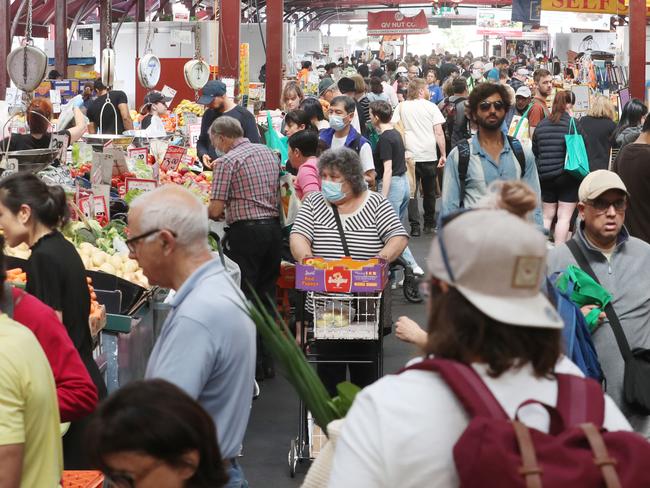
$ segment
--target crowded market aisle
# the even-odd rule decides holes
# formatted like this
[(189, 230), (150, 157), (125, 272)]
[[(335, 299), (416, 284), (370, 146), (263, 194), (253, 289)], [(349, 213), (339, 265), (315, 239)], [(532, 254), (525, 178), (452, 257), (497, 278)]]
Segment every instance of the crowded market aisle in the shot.
[[(305, 464), (298, 469), (295, 478), (291, 479), (289, 475), (287, 456), (290, 440), (297, 434), (298, 418), (298, 401), (294, 390), (279, 373), (274, 379), (266, 380), (261, 384), (261, 396), (253, 402), (251, 415), (244, 443), (244, 455), (241, 462), (251, 487), (262, 486), (266, 488), (287, 488), (300, 486), (309, 465)], [(415, 347), (397, 339), (394, 333), (384, 339), (384, 374), (396, 373), (415, 353)], [(412, 304), (405, 301), (401, 288), (392, 292), (393, 321), (405, 314), (420, 324), (424, 324), (426, 319), (425, 304)], [(429, 252), (432, 239), (428, 236), (410, 239), (409, 246), (418, 262), (424, 263)]]

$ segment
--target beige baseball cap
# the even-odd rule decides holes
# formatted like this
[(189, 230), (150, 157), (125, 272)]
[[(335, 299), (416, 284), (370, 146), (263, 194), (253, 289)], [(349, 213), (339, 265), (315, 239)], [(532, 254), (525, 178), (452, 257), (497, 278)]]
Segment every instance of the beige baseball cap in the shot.
[[(545, 237), (530, 223), (504, 210), (472, 210), (458, 216), (442, 227), (432, 245), (428, 261), (429, 270), (434, 277), (447, 282), (454, 287), (479, 310), (493, 319), (506, 324), (528, 327), (560, 329), (564, 326), (562, 319), (548, 300), (541, 292), (541, 284), (545, 277), (547, 248)], [(443, 240), (446, 258), (444, 256), (439, 239)]]
[(579, 201), (583, 202), (595, 199), (607, 191), (613, 189), (617, 189), (622, 191), (628, 193), (626, 186), (618, 175), (612, 171), (604, 170), (597, 170), (588, 174), (582, 181), (579, 188)]

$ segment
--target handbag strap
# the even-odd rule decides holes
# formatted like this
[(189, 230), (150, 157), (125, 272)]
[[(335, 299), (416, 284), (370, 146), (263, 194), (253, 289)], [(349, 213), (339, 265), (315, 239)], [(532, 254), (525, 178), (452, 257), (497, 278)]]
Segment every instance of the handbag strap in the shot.
[(351, 256), (345, 235), (343, 227), (339, 213), (336, 205), (332, 205), (332, 209), (338, 230), (345, 255), (350, 258)]
[(571, 116), (570, 120), (569, 135), (572, 135), (573, 133), (577, 134), (577, 129), (575, 123), (575, 118)]
[(520, 118), (515, 128), (513, 135), (516, 138), (518, 135), (519, 130), (523, 122), (527, 117), (529, 112), (533, 105), (533, 103), (529, 104), (525, 111)]
[[(606, 306), (604, 310), (616, 339), (621, 355), (625, 361), (632, 359), (633, 355), (617, 315), (610, 301)], [(577, 263), (596, 283), (601, 284), (581, 249), (574, 239), (567, 241), (567, 246), (576, 260)]]

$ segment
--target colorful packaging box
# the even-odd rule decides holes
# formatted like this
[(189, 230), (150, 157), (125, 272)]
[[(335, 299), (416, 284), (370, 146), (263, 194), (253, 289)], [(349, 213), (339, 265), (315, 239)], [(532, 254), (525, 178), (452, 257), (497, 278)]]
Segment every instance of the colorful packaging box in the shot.
[(330, 261), (319, 258), (307, 258), (303, 263), (296, 266), (296, 288), (304, 291), (342, 293), (363, 293), (380, 292), (385, 288), (388, 278), (389, 266), (386, 261), (376, 258), (364, 261), (360, 261), (344, 258), (340, 260)]

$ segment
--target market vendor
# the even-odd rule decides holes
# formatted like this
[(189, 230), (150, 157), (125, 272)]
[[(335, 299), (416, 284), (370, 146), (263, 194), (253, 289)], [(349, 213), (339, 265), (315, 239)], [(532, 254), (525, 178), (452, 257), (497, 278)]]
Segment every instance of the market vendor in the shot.
[[(133, 130), (133, 124), (128, 105), (128, 99), (125, 92), (117, 90), (108, 90), (100, 78), (94, 81), (94, 87), (98, 97), (90, 103), (87, 113), (90, 122), (88, 126), (88, 131), (93, 134), (99, 133), (100, 129), (102, 134), (121, 134), (126, 130)], [(104, 108), (102, 115), (102, 110), (107, 100), (107, 96), (113, 106)]]
[(165, 134), (165, 128), (161, 117), (168, 114), (168, 107), (164, 95), (157, 91), (151, 91), (145, 97), (144, 104), (140, 111), (144, 117), (141, 122), (141, 130), (148, 130), (153, 137), (159, 133)]
[(210, 80), (203, 88), (201, 97), (198, 99), (198, 103), (206, 106), (207, 108), (202, 118), (200, 137), (197, 142), (197, 154), (200, 161), (208, 168), (212, 168), (212, 161), (216, 159), (219, 155), (216, 151), (210, 140), (209, 130), (213, 122), (220, 116), (225, 114), (239, 121), (244, 131), (244, 137), (248, 139), (251, 143), (260, 144), (261, 140), (255, 119), (252, 113), (243, 107), (234, 103), (232, 99), (227, 95), (227, 91), (225, 83), (220, 80)]
[[(53, 109), (51, 102), (46, 98), (34, 98), (30, 104), (27, 111), (26, 119), (30, 132), (25, 134), (12, 134), (0, 143), (0, 147), (3, 152), (9, 149), (9, 151), (16, 151), (36, 149), (46, 149), (50, 147), (51, 139), (51, 133), (49, 132)], [(78, 141), (87, 129), (86, 119), (78, 107), (74, 106), (74, 126), (56, 134), (65, 134), (68, 138), (68, 145)]]

